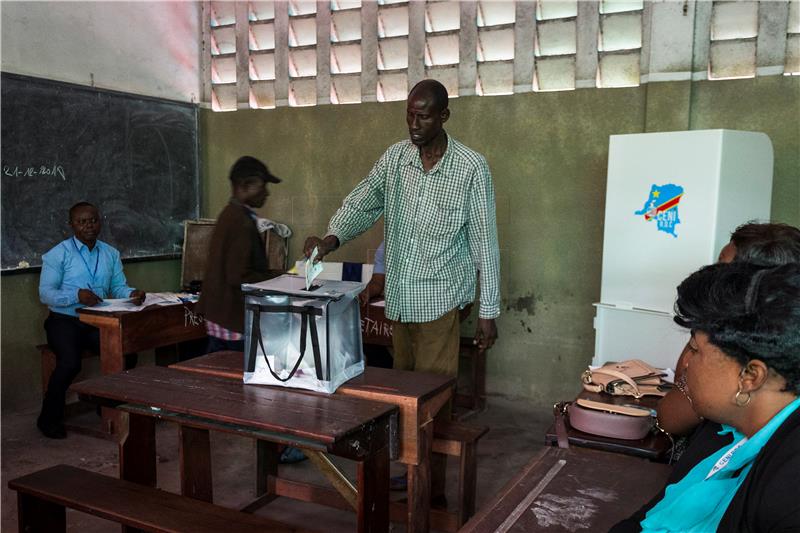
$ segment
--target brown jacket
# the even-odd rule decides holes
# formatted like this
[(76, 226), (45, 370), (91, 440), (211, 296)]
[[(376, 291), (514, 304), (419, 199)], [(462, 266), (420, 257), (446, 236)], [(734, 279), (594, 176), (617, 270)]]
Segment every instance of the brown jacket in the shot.
[(232, 200), (219, 215), (210, 244), (200, 298), (197, 309), (207, 319), (232, 331), (244, 333), (244, 296), (241, 290), (241, 284), (258, 282), (270, 278), (265, 247), (247, 207)]

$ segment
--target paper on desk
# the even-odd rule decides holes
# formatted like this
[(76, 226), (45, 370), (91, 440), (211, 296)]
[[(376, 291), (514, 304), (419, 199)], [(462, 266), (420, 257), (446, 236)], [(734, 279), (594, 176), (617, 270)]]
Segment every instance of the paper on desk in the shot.
[(312, 253), (305, 263), (305, 272), (306, 290), (309, 290), (314, 280), (323, 270), (322, 262), (314, 262), (314, 260), (318, 254), (318, 247), (315, 247)]
[(103, 312), (130, 311), (139, 311), (147, 307), (154, 305), (171, 305), (181, 303), (181, 301), (177, 294), (173, 293), (164, 292), (162, 293), (147, 293), (144, 302), (140, 305), (136, 305), (131, 302), (130, 298), (116, 299), (107, 299), (96, 305), (91, 307), (92, 310)]

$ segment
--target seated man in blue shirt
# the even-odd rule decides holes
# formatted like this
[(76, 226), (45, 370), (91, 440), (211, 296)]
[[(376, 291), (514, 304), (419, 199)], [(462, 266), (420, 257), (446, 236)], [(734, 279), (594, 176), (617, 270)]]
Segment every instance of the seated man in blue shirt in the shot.
[[(50, 313), (44, 324), (48, 343), (56, 356), (56, 367), (50, 378), (37, 424), (41, 432), (49, 438), (64, 438), (66, 434), (63, 424), (65, 395), (68, 388), (81, 369), (81, 352), (86, 349), (99, 353), (99, 330), (79, 321), (76, 311), (80, 307), (97, 305), (104, 298), (131, 298), (137, 305), (143, 302), (146, 293), (127, 286), (119, 253), (116, 249), (97, 239), (101, 229), (101, 218), (96, 207), (86, 202), (79, 202), (69, 210), (69, 220), (74, 236), (63, 241), (43, 255), (39, 290), (40, 300), (49, 307)], [(135, 361), (127, 361), (126, 368), (135, 365)]]

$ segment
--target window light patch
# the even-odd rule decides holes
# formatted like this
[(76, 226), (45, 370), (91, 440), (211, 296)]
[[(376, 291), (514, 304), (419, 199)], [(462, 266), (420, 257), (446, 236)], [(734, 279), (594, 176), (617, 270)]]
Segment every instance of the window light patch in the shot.
[(397, 7), (380, 8), (378, 12), (378, 36), (381, 38), (401, 36), (407, 36), (409, 32), (408, 5)]
[(477, 68), (476, 93), (482, 96), (513, 94), (513, 62), (507, 62), (478, 63)]
[(230, 27), (216, 28), (211, 29), (211, 54), (214, 55), (236, 53), (236, 45), (235, 32), (233, 27), (229, 26)]
[(289, 105), (293, 107), (300, 107), (316, 105), (316, 79), (305, 79), (303, 80), (291, 80), (289, 86)]
[(331, 0), (331, 11), (337, 11), (354, 9), (361, 8), (362, 4), (362, 0)]
[(632, 11), (643, 10), (644, 4), (643, 0), (601, 0), (599, 6), (601, 14), (606, 14)]
[(251, 1), (248, 3), (249, 7), (249, 21), (255, 21), (272, 20), (275, 18), (274, 5), (274, 1)]
[(212, 87), (212, 111), (235, 111), (237, 108), (237, 90), (236, 85), (221, 85)]
[(334, 45), (331, 46), (331, 74), (340, 74), (361, 73), (361, 45), (357, 43), (352, 44)]
[(249, 30), (249, 46), (250, 50), (258, 51), (259, 50), (275, 50), (275, 42), (274, 23), (272, 22), (262, 24), (251, 24)]
[(249, 75), (251, 80), (275, 80), (275, 60), (274, 53), (266, 53), (264, 54), (255, 54), (250, 56)]
[(433, 67), (426, 69), (426, 78), (437, 80), (444, 85), (450, 98), (454, 98), (458, 96), (459, 92), (458, 65), (450, 65), (443, 67)]
[(443, 1), (431, 1), (429, 0), (426, 5), (425, 21), (426, 33), (432, 33), (445, 31), (458, 30), (460, 27), (460, 6), (459, 2)]
[(732, 40), (712, 42), (709, 51), (709, 79), (747, 78), (755, 76), (756, 62), (756, 39), (751, 40)]
[(379, 70), (389, 70), (404, 69), (408, 67), (408, 40), (405, 38), (394, 38), (392, 39), (384, 39), (378, 41), (378, 46), (377, 65)]
[(787, 29), (787, 33), (791, 34), (795, 34), (800, 33), (800, 0), (791, 0), (789, 3), (788, 20)]
[(713, 7), (711, 26), (711, 41), (744, 38), (751, 38), (758, 36), (758, 1), (737, 1), (733, 2), (727, 1), (723, 2), (715, 1)]
[(536, 3), (536, 18), (541, 21), (555, 19), (573, 17), (577, 17), (577, 0), (538, 0)]
[(640, 50), (636, 50), (635, 52), (621, 53), (601, 54), (599, 58), (598, 71), (598, 86), (603, 88), (624, 87), (634, 87), (640, 85)]
[(289, 51), (289, 77), (294, 78), (316, 76), (317, 71), (316, 66), (316, 48)]
[(800, 34), (793, 34), (787, 36), (785, 63), (784, 74), (800, 74)]
[(255, 82), (250, 84), (250, 90), (249, 99), (251, 108), (264, 109), (270, 109), (276, 107), (275, 99), (274, 82)]
[(210, 23), (211, 27), (223, 26), (233, 24), (235, 23), (235, 6), (234, 2), (210, 2)]
[(212, 57), (211, 64), (212, 83), (217, 84), (236, 83), (236, 61), (235, 57), (230, 57), (216, 58)]
[(598, 51), (612, 51), (642, 48), (642, 21), (641, 12), (634, 12), (601, 17)]
[(535, 64), (534, 82), (533, 87), (534, 91), (554, 91), (571, 90), (575, 89), (575, 56), (562, 56), (560, 57), (545, 57), (538, 59)]
[(296, 47), (312, 45), (316, 44), (316, 18), (296, 18), (289, 21), (289, 47)]
[(459, 63), (459, 37), (457, 33), (450, 33), (442, 35), (429, 35), (426, 40), (425, 53), (425, 66), (451, 65)]
[(496, 30), (486, 29), (482, 29), (478, 31), (477, 49), (477, 62), (508, 60), (513, 60), (514, 56), (514, 32), (513, 28), (505, 28)]
[(535, 56), (548, 56), (570, 54), (575, 54), (577, 45), (576, 28), (576, 19), (568, 20), (556, 20), (538, 23), (536, 27), (535, 44)]
[(513, 24), (515, 21), (516, 7), (516, 3), (512, 1), (479, 1), (477, 7), (477, 26), (482, 27), (493, 26), (507, 24)]
[(333, 12), (331, 16), (331, 42), (344, 42), (357, 40), (361, 40), (361, 12), (358, 10), (350, 10), (352, 11)]
[(408, 0), (378, 0), (378, 4), (381, 6), (390, 5), (404, 4), (408, 4)]
[(352, 104), (361, 102), (361, 84), (359, 75), (337, 75), (331, 77), (331, 92), (330, 96), (332, 104)]
[(290, 17), (301, 16), (315, 14), (317, 10), (316, 2), (307, 0), (297, 1), (299, 0), (289, 0), (288, 5), (288, 13)]
[(377, 92), (377, 97), (378, 101), (382, 102), (406, 100), (408, 91), (408, 80), (406, 72), (393, 72), (391, 73), (379, 73), (378, 77)]

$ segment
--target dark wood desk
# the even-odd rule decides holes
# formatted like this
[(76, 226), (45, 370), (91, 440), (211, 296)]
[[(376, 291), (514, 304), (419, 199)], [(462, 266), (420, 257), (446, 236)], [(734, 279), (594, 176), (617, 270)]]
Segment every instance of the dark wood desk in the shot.
[(520, 474), (508, 483), (492, 502), (486, 506), (461, 529), (459, 533), (473, 533), (540, 532), (555, 533), (581, 531), (594, 532), (606, 531), (616, 523), (632, 514), (657, 493), (665, 482), (670, 470), (668, 466), (629, 456), (579, 448), (563, 449), (548, 447), (538, 454), (525, 466)]
[[(659, 432), (651, 432), (644, 438), (640, 440), (631, 440), (617, 439), (584, 433), (573, 428), (569, 425), (568, 417), (566, 417), (567, 434), (570, 445), (636, 456), (663, 462), (668, 461), (672, 448), (672, 444), (667, 436)], [(584, 390), (576, 397), (602, 402), (618, 404), (634, 404), (655, 409), (659, 398), (650, 396), (644, 397), (638, 400), (632, 397), (620, 396), (589, 392)], [(545, 437), (545, 444), (552, 446), (557, 446), (557, 437), (554, 422), (547, 431)]]
[[(124, 371), (124, 354), (142, 351), (202, 338), (206, 336), (203, 320), (194, 313), (194, 303), (185, 303), (165, 306), (152, 306), (137, 312), (117, 312), (107, 313), (87, 308), (78, 309), (79, 319), (83, 322), (98, 328), (100, 332), (100, 365), (102, 374), (111, 374)], [(104, 409), (103, 414), (103, 433), (114, 434), (116, 413)]]
[[(399, 410), (399, 451), (397, 460), (408, 467), (408, 502), (407, 511), (392, 505), (392, 517), (396, 519), (401, 511), (408, 513), (403, 520), (409, 522), (409, 531), (426, 531), (431, 527), (438, 529), (453, 529), (453, 519), (444, 513), (433, 512), (433, 524), (428, 524), (430, 492), (430, 461), (433, 436), (433, 418), (452, 396), (456, 378), (433, 374), (367, 367), (362, 375), (355, 377), (338, 388), (333, 397), (342, 396), (384, 402), (397, 406)], [(239, 352), (217, 352), (172, 365), (171, 367), (182, 371), (223, 377), (241, 382), (243, 378), (244, 356)], [(340, 502), (328, 494), (327, 501), (338, 507)]]
[(259, 471), (260, 475), (277, 474), (277, 443), (330, 453), (357, 461), (358, 494), (356, 508), (359, 532), (387, 532), (389, 527), (389, 451), (396, 436), (397, 406), (339, 395), (328, 395), (301, 390), (244, 384), (236, 380), (160, 367), (142, 367), (130, 371), (93, 378), (72, 386), (81, 398), (118, 409), (125, 414), (121, 417), (119, 457), (121, 478), (151, 486), (156, 485), (155, 419), (165, 419), (180, 425), (181, 488), (182, 494), (209, 502), (213, 501), (209, 430), (222, 431), (253, 438), (273, 444), (264, 450), (266, 470)]

